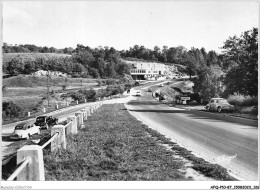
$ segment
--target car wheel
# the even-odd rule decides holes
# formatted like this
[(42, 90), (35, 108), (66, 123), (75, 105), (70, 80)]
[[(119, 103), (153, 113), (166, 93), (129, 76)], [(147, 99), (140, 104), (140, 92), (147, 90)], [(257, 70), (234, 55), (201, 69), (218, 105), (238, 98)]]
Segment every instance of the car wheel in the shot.
[(210, 106), (206, 106), (205, 110), (206, 108), (206, 111), (210, 111)]
[(220, 114), (222, 110), (221, 107), (218, 107), (217, 110)]

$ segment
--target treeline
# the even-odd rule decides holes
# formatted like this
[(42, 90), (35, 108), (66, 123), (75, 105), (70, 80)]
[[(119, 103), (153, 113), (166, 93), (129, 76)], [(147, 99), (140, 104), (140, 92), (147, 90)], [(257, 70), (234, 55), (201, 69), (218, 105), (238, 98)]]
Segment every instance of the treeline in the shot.
[(135, 45), (128, 50), (118, 51), (111, 47), (101, 47), (93, 49), (87, 46), (79, 45), (75, 48), (66, 48), (59, 50), (52, 48), (43, 48), (32, 45), (26, 45), (12, 46), (4, 43), (3, 48), (3, 52), (20, 52), (29, 50), (31, 52), (39, 52), (48, 51), (52, 52), (70, 54), (71, 56), (47, 59), (40, 58), (33, 60), (27, 59), (23, 59), (16, 57), (6, 63), (2, 64), (4, 73), (15, 74), (27, 74), (42, 69), (55, 70), (65, 72), (75, 77), (112, 78), (120, 78), (126, 74), (130, 74), (130, 67), (120, 60), (125, 59), (139, 59), (149, 61), (162, 62), (166, 64), (178, 64), (187, 67), (181, 71), (186, 72), (190, 77), (195, 76), (194, 81), (194, 92), (199, 94), (202, 98), (207, 99), (216, 96), (224, 96), (235, 93), (244, 95), (257, 96), (258, 84), (258, 27), (253, 29), (242, 33), (240, 37), (235, 36), (227, 38), (222, 48), (222, 53), (218, 54), (214, 51), (206, 51), (205, 48), (192, 48), (189, 50), (182, 46), (168, 48), (166, 45), (161, 49), (157, 46), (152, 49), (145, 48), (144, 46)]
[(254, 29), (242, 33), (240, 37), (235, 36), (227, 38), (222, 48), (222, 53), (218, 54), (214, 51), (206, 52), (205, 48), (197, 49), (199, 48), (192, 48), (189, 50), (182, 46), (168, 48), (167, 46), (163, 46), (163, 50), (156, 46), (152, 49), (144, 48), (146, 47), (136, 45), (128, 50), (121, 52), (121, 56), (126, 59), (133, 59), (133, 58), (145, 60), (163, 62), (166, 64), (178, 64), (186, 66), (185, 72), (190, 76), (196, 76), (193, 80), (195, 84), (194, 87), (194, 92), (199, 94), (204, 99), (208, 99), (215, 96), (226, 96), (229, 94), (238, 94), (254, 96), (258, 96), (258, 28), (252, 28)]
[(9, 74), (13, 75), (22, 74), (29, 74), (36, 71), (41, 69), (45, 70), (60, 71), (68, 74), (74, 77), (81, 77), (86, 78), (90, 77), (97, 78), (118, 78), (122, 77), (126, 74), (130, 74), (130, 69), (128, 65), (121, 61), (120, 53), (113, 48), (97, 48), (93, 49), (87, 46), (77, 45), (76, 49), (74, 49), (71, 56), (53, 56), (48, 58), (39, 56), (40, 57), (29, 57), (31, 56), (24, 57), (20, 55), (16, 56), (8, 62), (3, 62), (3, 72)]
[(14, 45), (6, 43), (3, 43), (2, 52), (5, 53), (55, 53), (72, 54), (74, 50), (74, 49), (70, 47), (67, 47), (63, 49), (58, 49), (53, 47), (49, 47), (43, 46), (45, 47), (38, 46), (31, 44), (26, 44), (22, 45), (22, 44), (17, 45), (17, 44)]

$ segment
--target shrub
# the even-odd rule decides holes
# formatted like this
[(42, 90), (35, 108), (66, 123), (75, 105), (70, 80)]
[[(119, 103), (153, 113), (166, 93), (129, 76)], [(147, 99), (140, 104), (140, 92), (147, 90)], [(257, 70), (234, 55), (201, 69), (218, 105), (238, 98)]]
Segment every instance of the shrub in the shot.
[(22, 109), (17, 105), (11, 101), (7, 102), (3, 102), (2, 105), (2, 109), (3, 113), (2, 114), (3, 118), (13, 118), (18, 117), (22, 115)]
[(258, 97), (245, 96), (245, 98), (242, 104), (242, 106), (257, 106), (258, 104)]
[(106, 81), (106, 85), (115, 85), (116, 84), (116, 80), (114, 79), (107, 79)]
[(79, 100), (77, 101), (83, 101), (85, 98), (84, 94), (83, 94), (79, 92), (69, 92), (67, 95), (67, 97), (70, 97), (75, 101)]
[(97, 94), (95, 90), (91, 89), (92, 90), (79, 90), (79, 93), (84, 95), (85, 99), (87, 99), (89, 101), (95, 101), (96, 97), (96, 93)]
[(237, 106), (254, 106), (258, 105), (258, 99), (257, 97), (245, 96), (237, 94), (233, 95), (229, 95), (228, 99), (227, 101), (231, 104)]

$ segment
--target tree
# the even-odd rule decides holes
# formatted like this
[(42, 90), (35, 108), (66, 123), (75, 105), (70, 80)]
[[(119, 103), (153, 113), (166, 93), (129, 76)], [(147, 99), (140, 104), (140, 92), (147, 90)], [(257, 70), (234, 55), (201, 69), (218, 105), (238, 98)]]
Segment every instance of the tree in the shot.
[(258, 92), (258, 28), (252, 28), (254, 29), (244, 32), (239, 38), (235, 36), (230, 38), (224, 42), (223, 50), (224, 50), (223, 54), (225, 58), (225, 61), (229, 63), (233, 63), (233, 67), (229, 69), (225, 78), (224, 82), (227, 88), (226, 93), (231, 94), (236, 93), (253, 96), (257, 96)]
[(90, 74), (93, 78), (99, 78), (99, 73), (97, 69), (95, 68), (91, 68), (93, 67), (89, 68), (89, 70), (88, 70)]
[(12, 118), (17, 117), (21, 115), (22, 115), (22, 109), (17, 105), (11, 101), (7, 102), (3, 102), (2, 105), (2, 109), (3, 113), (2, 111), (3, 118)]
[(116, 77), (115, 64), (113, 61), (109, 63), (106, 65), (106, 76), (111, 78), (115, 78)]
[(223, 74), (223, 73), (220, 67), (216, 65), (217, 66), (206, 67), (199, 69), (197, 73), (197, 77), (194, 80), (194, 85), (193, 87), (194, 93), (198, 93), (202, 99), (207, 100), (220, 94), (221, 92), (221, 77)]
[(196, 58), (190, 53), (186, 53), (182, 62), (184, 66), (185, 65), (186, 66), (186, 70), (185, 71), (190, 77), (191, 80), (191, 77), (197, 74), (198, 68), (200, 66), (198, 66)]
[(8, 62), (6, 69), (9, 74), (16, 75), (22, 73), (23, 73), (24, 69), (24, 63), (22, 59), (18, 57), (13, 58), (10, 62)]
[(121, 62), (120, 63), (116, 65), (116, 70), (117, 74), (121, 76), (122, 77), (126, 74), (130, 74), (130, 69), (128, 64)]

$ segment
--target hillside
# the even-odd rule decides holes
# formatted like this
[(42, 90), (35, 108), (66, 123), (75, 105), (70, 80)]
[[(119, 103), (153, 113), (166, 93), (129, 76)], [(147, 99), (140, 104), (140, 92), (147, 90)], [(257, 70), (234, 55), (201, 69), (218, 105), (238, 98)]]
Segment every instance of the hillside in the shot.
[[(3, 79), (3, 85), (5, 85), (8, 87), (35, 87), (46, 86), (47, 82), (47, 77), (43, 76), (39, 76), (23, 75), (17, 75), (19, 76), (8, 77), (10, 78)], [(85, 83), (95, 83), (96, 85), (96, 81), (95, 79), (77, 78), (68, 78), (52, 76), (49, 82), (51, 85), (52, 86), (61, 86), (65, 84), (66, 82), (65, 80), (67, 80), (67, 85), (69, 86), (73, 86), (74, 85), (78, 86)]]
[(3, 63), (6, 63), (13, 59), (13, 58), (18, 57), (23, 59), (26, 60), (26, 59), (35, 60), (39, 58), (49, 59), (54, 58), (66, 57), (70, 57), (72, 55), (66, 54), (50, 53), (3, 53)]

